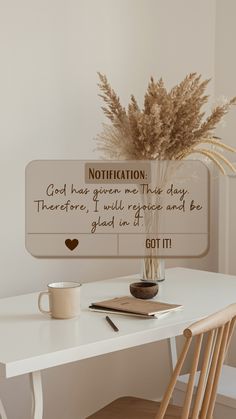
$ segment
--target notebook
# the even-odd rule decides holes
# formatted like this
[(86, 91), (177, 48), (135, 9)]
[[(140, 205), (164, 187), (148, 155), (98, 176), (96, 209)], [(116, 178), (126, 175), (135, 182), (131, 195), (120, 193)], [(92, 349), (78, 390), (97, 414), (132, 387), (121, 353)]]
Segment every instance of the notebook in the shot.
[(146, 318), (157, 318), (167, 313), (181, 309), (183, 305), (165, 303), (165, 302), (143, 300), (134, 298), (134, 297), (125, 296), (97, 302), (90, 304), (89, 308), (94, 311), (107, 312), (116, 314), (120, 314), (133, 315)]

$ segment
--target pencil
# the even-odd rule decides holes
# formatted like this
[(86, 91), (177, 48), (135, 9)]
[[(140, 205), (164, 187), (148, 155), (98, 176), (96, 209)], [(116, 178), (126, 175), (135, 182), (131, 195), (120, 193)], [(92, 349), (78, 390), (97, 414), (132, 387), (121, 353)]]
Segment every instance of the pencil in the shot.
[(117, 332), (120, 330), (118, 328), (113, 322), (110, 318), (111, 317), (107, 316), (105, 318), (106, 320), (115, 332)]

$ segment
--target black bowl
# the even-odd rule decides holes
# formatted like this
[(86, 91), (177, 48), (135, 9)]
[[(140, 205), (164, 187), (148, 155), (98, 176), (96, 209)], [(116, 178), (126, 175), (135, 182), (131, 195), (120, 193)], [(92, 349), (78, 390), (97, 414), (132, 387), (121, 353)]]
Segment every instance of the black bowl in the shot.
[(156, 296), (158, 292), (159, 288), (158, 284), (154, 282), (148, 281), (141, 281), (143, 282), (138, 282), (130, 284), (130, 293), (135, 297), (141, 299), (150, 299)]

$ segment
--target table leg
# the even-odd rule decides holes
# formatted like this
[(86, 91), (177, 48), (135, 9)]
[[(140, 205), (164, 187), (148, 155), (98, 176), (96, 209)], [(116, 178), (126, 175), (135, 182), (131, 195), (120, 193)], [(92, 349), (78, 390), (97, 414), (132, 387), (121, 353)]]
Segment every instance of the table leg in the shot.
[(32, 394), (33, 398), (32, 407), (32, 419), (43, 419), (43, 398), (42, 385), (41, 372), (39, 371), (35, 371), (30, 374), (30, 378)]
[[(172, 372), (173, 372), (177, 362), (178, 357), (177, 354), (176, 338), (174, 337), (170, 338), (169, 337), (170, 355), (171, 364)], [(175, 404), (178, 405), (178, 400), (176, 397), (175, 391), (172, 395), (171, 402), (171, 403), (175, 405)]]
[(7, 419), (6, 413), (2, 402), (0, 399), (0, 415), (1, 419)]
[(177, 362), (177, 355), (176, 338), (174, 337), (170, 338), (169, 339), (170, 348), (170, 352), (171, 364), (172, 369), (173, 371)]

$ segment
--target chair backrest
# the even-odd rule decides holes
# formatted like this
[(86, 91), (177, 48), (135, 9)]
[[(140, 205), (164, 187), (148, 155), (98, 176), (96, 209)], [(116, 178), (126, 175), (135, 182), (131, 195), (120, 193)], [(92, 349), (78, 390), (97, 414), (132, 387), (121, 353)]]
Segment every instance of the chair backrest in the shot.
[[(225, 357), (234, 328), (236, 317), (236, 304), (232, 304), (226, 308), (193, 324), (184, 331), (185, 342), (172, 376), (163, 399), (158, 413), (154, 419), (163, 419), (164, 417), (179, 375), (187, 355), (191, 343), (193, 339), (195, 344), (192, 362), (183, 406), (181, 419), (189, 419), (191, 409), (191, 419), (212, 419), (217, 392), (217, 388), (220, 375)], [(199, 365), (200, 355), (203, 355), (200, 374), (195, 394), (194, 395), (195, 377)], [(206, 336), (206, 342), (202, 345), (204, 336)]]

